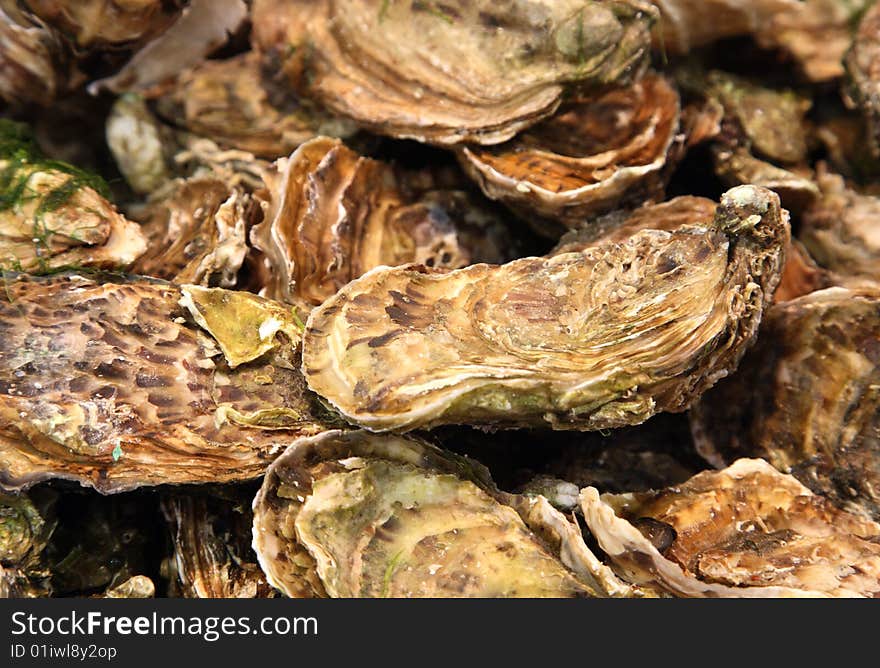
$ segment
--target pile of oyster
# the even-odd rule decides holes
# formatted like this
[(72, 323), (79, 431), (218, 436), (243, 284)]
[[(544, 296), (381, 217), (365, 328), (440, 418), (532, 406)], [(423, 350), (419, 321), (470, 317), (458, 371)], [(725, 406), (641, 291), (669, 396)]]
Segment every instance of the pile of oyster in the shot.
[(0, 597), (880, 597), (880, 4), (857, 0), (0, 0)]

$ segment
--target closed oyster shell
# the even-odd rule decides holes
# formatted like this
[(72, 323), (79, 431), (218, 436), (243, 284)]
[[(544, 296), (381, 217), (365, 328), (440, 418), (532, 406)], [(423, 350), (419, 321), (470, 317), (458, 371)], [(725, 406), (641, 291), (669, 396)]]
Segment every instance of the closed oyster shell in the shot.
[(578, 252), (518, 260), (502, 266), (477, 265), (447, 273), (414, 266), (376, 269), (352, 282), (310, 314), (304, 337), (303, 368), (310, 387), (330, 402), (349, 420), (373, 430), (407, 429), (453, 423), (506, 427), (539, 425), (586, 430), (637, 424), (660, 411), (683, 411), (706, 389), (734, 368), (754, 336), (764, 308), (769, 304), (778, 280), (789, 235), (787, 216), (782, 213), (775, 193), (745, 185), (724, 194), (712, 227), (686, 227), (675, 231), (643, 230), (621, 242), (602, 242)]
[(65, 67), (67, 59), (59, 38), (47, 25), (32, 15), (21, 10), (13, 0), (1, 0), (0, 6), (0, 98), (11, 105), (19, 105), (29, 103), (46, 104), (67, 86)]
[[(493, 147), (463, 147), (459, 153), (462, 166), (490, 198), (503, 201), (530, 220), (536, 215), (574, 227), (590, 216), (610, 211), (623, 203), (644, 201), (660, 194), (664, 186), (670, 150), (679, 130), (680, 103), (676, 90), (660, 75), (650, 74), (629, 86), (613, 88), (601, 94), (570, 102), (556, 115), (520, 134), (509, 142)], [(538, 227), (555, 231), (556, 226), (547, 222)]]
[(873, 4), (862, 17), (852, 46), (846, 56), (845, 63), (850, 82), (849, 92), (853, 105), (859, 107), (863, 114), (870, 130), (872, 151), (875, 157), (880, 156), (880, 75), (877, 70), (880, 66), (880, 6)]
[(255, 3), (253, 15), (255, 47), (289, 74), (303, 90), (333, 111), (377, 133), (445, 145), (467, 142), (490, 144), (502, 142), (524, 128), (553, 113), (567, 84), (604, 84), (632, 74), (644, 59), (649, 47), (649, 27), (656, 14), (651, 4), (637, 0), (554, 0), (491, 2), (387, 2), (383, 0), (333, 0), (285, 2), (262, 0)]
[[(324, 411), (307, 395), (298, 366), (298, 352), (292, 346), (299, 334), (287, 308), (247, 293), (180, 287), (139, 279), (110, 283), (75, 275), (57, 275), (46, 279), (5, 279), (0, 309), (0, 486), (15, 490), (48, 478), (69, 478), (108, 494), (153, 484), (235, 481), (260, 476), (276, 452), (295, 437), (322, 432)], [(202, 326), (187, 319), (192, 314)]]
[(226, 60), (207, 60), (179, 75), (169, 90), (163, 90), (156, 100), (156, 107), (160, 116), (196, 135), (207, 137), (222, 146), (247, 151), (259, 157), (272, 159), (288, 155), (301, 144), (319, 135), (350, 136), (356, 129), (352, 124), (333, 117), (307, 100), (302, 102), (288, 90), (264, 76), (261, 71), (259, 54), (250, 51)]
[(601, 547), (623, 575), (631, 581), (659, 586), (677, 596), (702, 597), (842, 597), (875, 596), (880, 590), (880, 524), (838, 510), (790, 476), (784, 475), (762, 460), (740, 459), (721, 472), (702, 472), (683, 484), (655, 492), (600, 496), (594, 487), (581, 491), (581, 505), (587, 525)]
[(880, 324), (880, 290), (828, 288), (770, 308), (755, 347), (745, 358), (739, 372), (706, 394), (690, 413), (697, 448), (717, 467), (742, 456), (765, 458), (783, 472), (790, 473), (814, 491), (826, 496), (840, 507), (880, 520)]
[[(411, 201), (405, 196), (394, 170), (385, 163), (360, 156), (337, 139), (321, 137), (303, 144), (288, 160), (279, 162), (276, 172), (265, 175), (271, 198), (264, 220), (250, 233), (253, 246), (263, 253), (269, 281), (262, 291), (266, 296), (301, 306), (306, 312), (328, 298), (349, 281), (378, 266), (420, 262), (431, 266), (457, 268), (479, 261), (504, 259), (504, 248), (510, 246), (497, 219), (482, 217), (463, 193), (433, 192)], [(499, 241), (497, 245), (486, 243), (486, 239)]]
[(218, 491), (210, 495), (197, 493), (168, 495), (162, 498), (161, 507), (170, 529), (174, 552), (174, 573), (176, 580), (173, 585), (174, 596), (188, 598), (266, 598), (276, 594), (268, 584), (256, 561), (250, 545), (252, 518), (250, 504), (234, 493)]
[(502, 494), (494, 488), (486, 470), (475, 462), (416, 440), (357, 432), (331, 432), (296, 442), (272, 465), (254, 502), (254, 548), (270, 582), (290, 597), (559, 597), (610, 595), (632, 596), (638, 591), (619, 582), (587, 549), (578, 529), (540, 497), (529, 499)]

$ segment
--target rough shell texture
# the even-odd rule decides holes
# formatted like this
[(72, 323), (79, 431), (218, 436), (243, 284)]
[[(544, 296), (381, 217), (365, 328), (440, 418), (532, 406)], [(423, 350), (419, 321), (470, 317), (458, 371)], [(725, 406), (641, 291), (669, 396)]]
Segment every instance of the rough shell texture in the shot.
[(784, 472), (790, 472), (817, 493), (824, 494), (840, 506), (880, 520), (880, 374), (880, 292), (830, 288), (770, 308), (755, 347), (745, 358), (740, 371), (705, 395), (692, 412), (693, 430), (698, 449), (717, 466), (742, 456), (762, 456)]
[[(261, 475), (277, 450), (297, 436), (321, 432), (320, 410), (307, 395), (298, 366), (298, 355), (288, 339), (299, 334), (283, 307), (245, 293), (180, 288), (141, 280), (105, 283), (73, 274), (41, 279), (5, 279), (0, 306), (0, 485), (15, 490), (54, 476), (74, 480), (108, 493), (154, 484), (243, 480)], [(208, 331), (188, 320), (191, 310)], [(188, 309), (178, 303), (186, 295)], [(283, 344), (279, 330), (288, 335)]]
[(643, 230), (621, 242), (602, 242), (578, 252), (518, 260), (502, 266), (477, 265), (447, 273), (411, 266), (376, 269), (350, 284), (310, 314), (304, 337), (303, 369), (311, 388), (328, 400), (348, 419), (373, 430), (408, 429), (453, 422), (503, 427), (539, 425), (590, 430), (640, 423), (660, 411), (682, 411), (706, 389), (734, 368), (751, 341), (777, 284), (789, 235), (787, 220), (774, 193), (755, 187), (739, 187), (724, 195), (711, 228), (696, 226), (673, 231)]
[(495, 218), (480, 215), (480, 209), (461, 202), (462, 195), (435, 193), (410, 202), (403, 193), (393, 170), (387, 164), (358, 155), (336, 139), (321, 137), (302, 145), (288, 160), (280, 162), (276, 172), (265, 175), (271, 196), (264, 222), (253, 229), (251, 242), (264, 256), (271, 282), (263, 288), (266, 296), (300, 305), (307, 311), (335, 294), (340, 287), (374, 267), (418, 262), (437, 267), (458, 268), (476, 261), (504, 261), (508, 242), (504, 237), (506, 230)]
[(614, 88), (602, 94), (571, 102), (551, 119), (532, 127), (509, 142), (493, 147), (465, 147), (459, 152), (463, 167), (489, 197), (504, 202), (531, 220), (534, 215), (571, 225), (578, 225), (588, 216), (608, 212), (624, 203), (644, 201), (660, 194), (664, 186), (668, 156), (679, 129), (680, 104), (677, 92), (662, 76), (651, 74), (626, 87)]
[(641, 592), (621, 582), (589, 552), (577, 528), (541, 498), (514, 497), (497, 492), (486, 470), (475, 462), (418, 441), (363, 432), (332, 432), (296, 442), (272, 465), (254, 502), (254, 547), (270, 582), (291, 597), (558, 597), (606, 595), (633, 596)]
[(142, 97), (134, 94), (126, 94), (116, 99), (107, 118), (105, 130), (106, 142), (120, 171), (133, 190), (139, 194), (148, 194), (160, 188), (170, 177), (166, 154), (169, 141), (168, 135), (170, 131), (162, 126), (158, 119), (151, 113)]
[(162, 498), (161, 507), (170, 527), (174, 553), (173, 557), (176, 580), (172, 585), (175, 597), (194, 598), (266, 598), (274, 595), (257, 563), (250, 545), (252, 517), (248, 500), (234, 496), (234, 492), (211, 493), (171, 494)]
[(66, 59), (58, 37), (43, 22), (18, 8), (13, 0), (3, 0), (0, 5), (0, 98), (13, 106), (25, 103), (48, 104), (67, 84), (64, 65)]
[(593, 487), (581, 492), (581, 505), (588, 528), (619, 571), (632, 581), (660, 586), (674, 595), (696, 597), (873, 596), (880, 591), (880, 524), (840, 511), (789, 476), (784, 475), (762, 460), (741, 459), (722, 471), (701, 473), (684, 484), (655, 492), (600, 496)]
[(853, 45), (846, 57), (846, 68), (851, 82), (850, 93), (852, 100), (862, 111), (871, 133), (872, 148), (875, 156), (880, 155), (880, 6), (874, 4), (864, 15), (860, 23)]
[(208, 286), (231, 287), (236, 286), (237, 276), (248, 252), (247, 231), (261, 216), (259, 205), (239, 188), (230, 188), (221, 179), (213, 177), (197, 177), (178, 181), (159, 192), (138, 216), (143, 222), (143, 232), (148, 240), (148, 249), (131, 268), (134, 273), (170, 280), (179, 283), (190, 283)]
[(297, 98), (281, 84), (265, 77), (261, 71), (259, 55), (252, 51), (226, 60), (207, 60), (180, 75), (169, 90), (163, 90), (156, 103), (160, 116), (192, 133), (212, 139), (222, 146), (248, 151), (259, 157), (272, 159), (287, 155), (303, 143), (319, 135), (347, 136), (354, 133), (354, 126), (331, 116), (324, 111)]
[(651, 4), (637, 0), (551, 0), (496, 2), (386, 2), (382, 0), (301, 0), (294, 2), (256, 1), (253, 14), (255, 46), (289, 73), (305, 92), (338, 113), (378, 133), (445, 145), (465, 142), (498, 143), (555, 111), (567, 83), (604, 84), (629, 75), (640, 66), (649, 48), (648, 30), (656, 14)]

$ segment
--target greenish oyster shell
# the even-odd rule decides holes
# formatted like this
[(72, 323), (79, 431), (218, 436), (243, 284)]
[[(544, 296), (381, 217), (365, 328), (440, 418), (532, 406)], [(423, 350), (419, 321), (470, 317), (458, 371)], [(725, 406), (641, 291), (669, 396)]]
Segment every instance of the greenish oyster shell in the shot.
[(141, 278), (97, 277), (63, 274), (41, 279), (6, 277), (0, 289), (0, 486), (17, 490), (48, 478), (72, 479), (108, 494), (145, 485), (236, 481), (260, 476), (276, 453), (298, 436), (320, 433), (333, 419), (307, 391), (299, 370), (298, 329), (290, 309), (247, 293), (174, 286)]
[(161, 508), (169, 527), (173, 549), (170, 572), (171, 580), (169, 596), (188, 598), (265, 598), (277, 595), (275, 590), (269, 585), (258, 564), (250, 544), (252, 517), (250, 505), (252, 494), (246, 496), (244, 490), (211, 487), (186, 493), (178, 492), (162, 495)]
[(764, 308), (770, 303), (779, 277), (790, 235), (786, 216), (775, 193), (745, 185), (725, 193), (710, 226), (687, 226), (671, 231), (644, 229), (621, 241), (602, 241), (576, 252), (521, 259), (501, 266), (477, 265), (451, 272), (431, 271), (419, 265), (377, 269), (350, 283), (310, 314), (303, 340), (303, 370), (310, 387), (351, 421), (374, 431), (405, 430), (442, 424), (464, 424), (503, 427), (551, 425), (555, 428), (590, 430), (641, 423), (658, 412), (686, 410), (700, 394), (733, 369), (754, 338)]
[(691, 412), (693, 434), (699, 451), (718, 467), (741, 456), (763, 458), (844, 509), (880, 520), (880, 311), (880, 289), (867, 290), (834, 288), (818, 291), (769, 309), (755, 347), (745, 358), (740, 370), (704, 396)]
[(260, 158), (273, 159), (287, 155), (303, 143), (320, 135), (348, 137), (358, 129), (352, 123), (333, 116), (306, 99), (300, 99), (288, 88), (264, 75), (261, 70), (259, 53), (250, 51), (225, 60), (207, 60), (180, 74), (172, 84), (160, 88), (154, 99), (158, 115), (167, 121), (195, 135), (209, 138), (223, 147), (247, 151)]
[(328, 109), (376, 133), (444, 145), (472, 142), (486, 144), (500, 143), (555, 111), (567, 86), (608, 84), (633, 75), (649, 53), (649, 30), (657, 12), (651, 4), (640, 0), (516, 0), (504, 3), (454, 0), (442, 3), (371, 0), (301, 0), (297, 1), (259, 0), (253, 7), (254, 45), (271, 62), (288, 74), (304, 93), (325, 105)]
[(270, 468), (254, 503), (254, 548), (270, 583), (290, 597), (561, 597), (650, 595), (647, 591), (621, 583), (586, 547), (579, 529), (541, 497), (517, 497), (496, 491), (487, 470), (476, 462), (413, 439), (362, 432), (329, 432), (294, 443)]
[(509, 230), (498, 217), (482, 213), (480, 207), (463, 191), (437, 190), (421, 193), (407, 193), (406, 175), (398, 176), (389, 164), (361, 156), (336, 138), (320, 137), (303, 144), (289, 158), (278, 161), (275, 170), (267, 170), (263, 177), (268, 191), (265, 218), (249, 234), (253, 247), (263, 255), (259, 259), (266, 277), (260, 291), (268, 297), (297, 305), (306, 313), (336, 293), (345, 284), (379, 265), (393, 266), (416, 262), (440, 268), (460, 268), (479, 261), (503, 261), (511, 256)]
[(880, 524), (839, 510), (790, 476), (781, 473), (760, 459), (740, 459), (722, 471), (700, 473), (684, 483), (659, 491), (602, 496), (592, 487), (582, 490), (580, 499), (586, 525), (622, 577), (632, 582), (656, 586), (678, 597), (875, 597), (880, 590)]
[(44, 562), (43, 553), (57, 523), (54, 510), (57, 494), (49, 490), (38, 490), (33, 495), (0, 493), (0, 598), (27, 598), (48, 596), (51, 592), (50, 573)]
[(661, 196), (674, 156), (669, 155), (679, 132), (680, 103), (678, 93), (664, 77), (652, 73), (627, 86), (615, 87), (601, 94), (568, 101), (555, 116), (524, 131), (508, 142), (492, 147), (464, 147), (459, 152), (460, 163), (488, 197), (503, 202), (532, 222), (536, 216), (550, 220), (536, 222), (536, 228), (553, 236), (561, 223), (567, 227), (576, 226), (587, 217), (607, 212), (628, 203), (641, 203)]

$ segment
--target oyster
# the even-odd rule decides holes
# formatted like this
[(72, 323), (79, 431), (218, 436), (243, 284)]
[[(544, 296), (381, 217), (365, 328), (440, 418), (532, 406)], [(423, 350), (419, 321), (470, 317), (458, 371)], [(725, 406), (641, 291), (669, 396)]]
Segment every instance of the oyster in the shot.
[(798, 236), (820, 266), (842, 275), (880, 281), (880, 237), (878, 223), (880, 212), (880, 197), (868, 194), (861, 194), (849, 188), (841, 177), (821, 170), (817, 179), (822, 195), (816, 203), (803, 214)]
[(515, 0), (503, 3), (453, 1), (441, 3), (428, 1), (344, 0), (295, 1), (257, 0), (252, 15), (255, 47), (293, 78), (302, 91), (335, 112), (377, 133), (445, 145), (473, 142), (484, 144), (499, 143), (555, 111), (567, 84), (607, 84), (628, 76), (638, 69), (649, 49), (649, 28), (656, 15), (654, 7), (640, 0)]
[(877, 70), (880, 65), (880, 7), (875, 3), (865, 13), (861, 19), (855, 39), (845, 61), (847, 71), (851, 80), (850, 93), (852, 103), (861, 109), (870, 130), (871, 145), (875, 158), (880, 154), (880, 75)]
[(319, 433), (330, 418), (307, 394), (297, 367), (299, 330), (287, 308), (249, 294), (116, 277), (109, 283), (73, 274), (40, 279), (5, 279), (0, 310), (0, 485), (16, 490), (47, 478), (67, 478), (108, 493), (154, 484), (236, 481), (260, 476), (276, 451), (297, 436)]
[(45, 566), (43, 554), (57, 523), (54, 510), (57, 494), (47, 490), (35, 490), (33, 496), (25, 494), (12, 495), (0, 493), (0, 598), (14, 597), (19, 598), (48, 596), (51, 591), (50, 574)]
[(209, 495), (200, 494), (176, 494), (165, 496), (161, 501), (163, 513), (169, 524), (174, 548), (175, 596), (190, 598), (263, 598), (273, 596), (275, 592), (268, 584), (250, 547), (252, 516), (249, 504), (228, 494), (222, 493)]
[(594, 487), (581, 491), (581, 505), (588, 528), (619, 571), (632, 581), (658, 586), (680, 597), (876, 596), (880, 589), (880, 524), (840, 511), (792, 478), (782, 474), (762, 460), (741, 459), (722, 471), (700, 473), (682, 485), (654, 492), (600, 496)]
[(16, 124), (0, 118), (0, 243), (0, 269), (41, 272), (67, 266), (107, 268), (127, 267), (146, 250), (146, 243), (138, 225), (126, 219), (105, 199), (106, 187), (99, 178), (65, 163), (45, 159), (37, 154), (24, 130)]
[(350, 136), (355, 130), (351, 123), (336, 119), (307, 101), (302, 101), (261, 73), (259, 55), (253, 51), (225, 60), (208, 60), (181, 74), (169, 91), (163, 91), (156, 101), (157, 112), (162, 117), (194, 134), (212, 139), (222, 146), (248, 151), (259, 157), (272, 159), (287, 155), (303, 143), (319, 135)]
[(236, 285), (238, 273), (248, 252), (247, 233), (252, 225), (261, 215), (258, 203), (240, 188), (229, 188), (221, 178), (206, 176), (176, 181), (158, 193), (139, 215), (143, 220), (143, 231), (148, 240), (148, 249), (131, 268), (134, 273), (171, 280), (177, 283), (190, 283), (208, 286), (231, 287)]
[(157, 190), (170, 178), (168, 161), (166, 157), (167, 133), (156, 118), (152, 114), (141, 96), (134, 94), (125, 94), (116, 99), (107, 120), (105, 132), (107, 144), (119, 169), (132, 189), (139, 194), (148, 194)]
[(759, 456), (847, 510), (880, 520), (880, 351), (880, 290), (829, 288), (770, 308), (755, 347), (745, 358), (740, 371), (705, 395), (690, 413), (697, 447), (716, 467), (742, 456)]
[(30, 103), (45, 104), (53, 99), (58, 92), (67, 87), (65, 68), (67, 60), (58, 36), (42, 21), (19, 8), (14, 0), (0, 0), (0, 70), (0, 100), (4, 100), (11, 105), (20, 105)]
[[(613, 88), (601, 94), (569, 102), (558, 114), (520, 134), (509, 142), (494, 147), (463, 147), (459, 153), (463, 167), (490, 198), (501, 200), (530, 219), (535, 215), (576, 226), (589, 216), (610, 211), (624, 203), (650, 199), (663, 191), (670, 150), (679, 130), (680, 105), (677, 92), (664, 77), (653, 73), (628, 86)], [(558, 227), (548, 222), (541, 225), (553, 231)]]
[[(272, 465), (254, 502), (254, 548), (270, 583), (290, 597), (558, 597), (636, 594), (619, 581), (588, 551), (578, 529), (541, 498), (517, 498), (497, 492), (486, 470), (477, 463), (422, 442), (395, 436), (378, 436), (363, 432), (328, 432), (320, 436), (297, 441)], [(529, 527), (539, 527), (541, 538)]]
[[(271, 197), (264, 221), (253, 229), (250, 242), (263, 254), (269, 282), (262, 291), (266, 296), (301, 306), (306, 312), (333, 295), (345, 284), (376, 266), (419, 262), (435, 267), (458, 268), (480, 260), (501, 260), (506, 245), (499, 224), (493, 218), (482, 218), (462, 194), (435, 192), (426, 195), (419, 201), (408, 201), (392, 168), (387, 164), (360, 156), (337, 139), (320, 137), (304, 144), (286, 160), (278, 162), (276, 172), (265, 174)], [(456, 209), (462, 210), (459, 218), (449, 219)], [(499, 242), (495, 244), (486, 243), (481, 237)]]
[(769, 304), (778, 280), (790, 231), (775, 193), (745, 185), (725, 193), (711, 227), (695, 226), (672, 231), (643, 230), (620, 242), (602, 241), (581, 251), (519, 260), (500, 266), (476, 265), (448, 273), (417, 266), (378, 268), (353, 281), (310, 314), (303, 340), (303, 370), (311, 388), (330, 402), (349, 420), (373, 430), (407, 429), (453, 423), (506, 427), (539, 425), (586, 430), (637, 424), (661, 411), (684, 411), (701, 393), (734, 368), (755, 335), (763, 309)]

